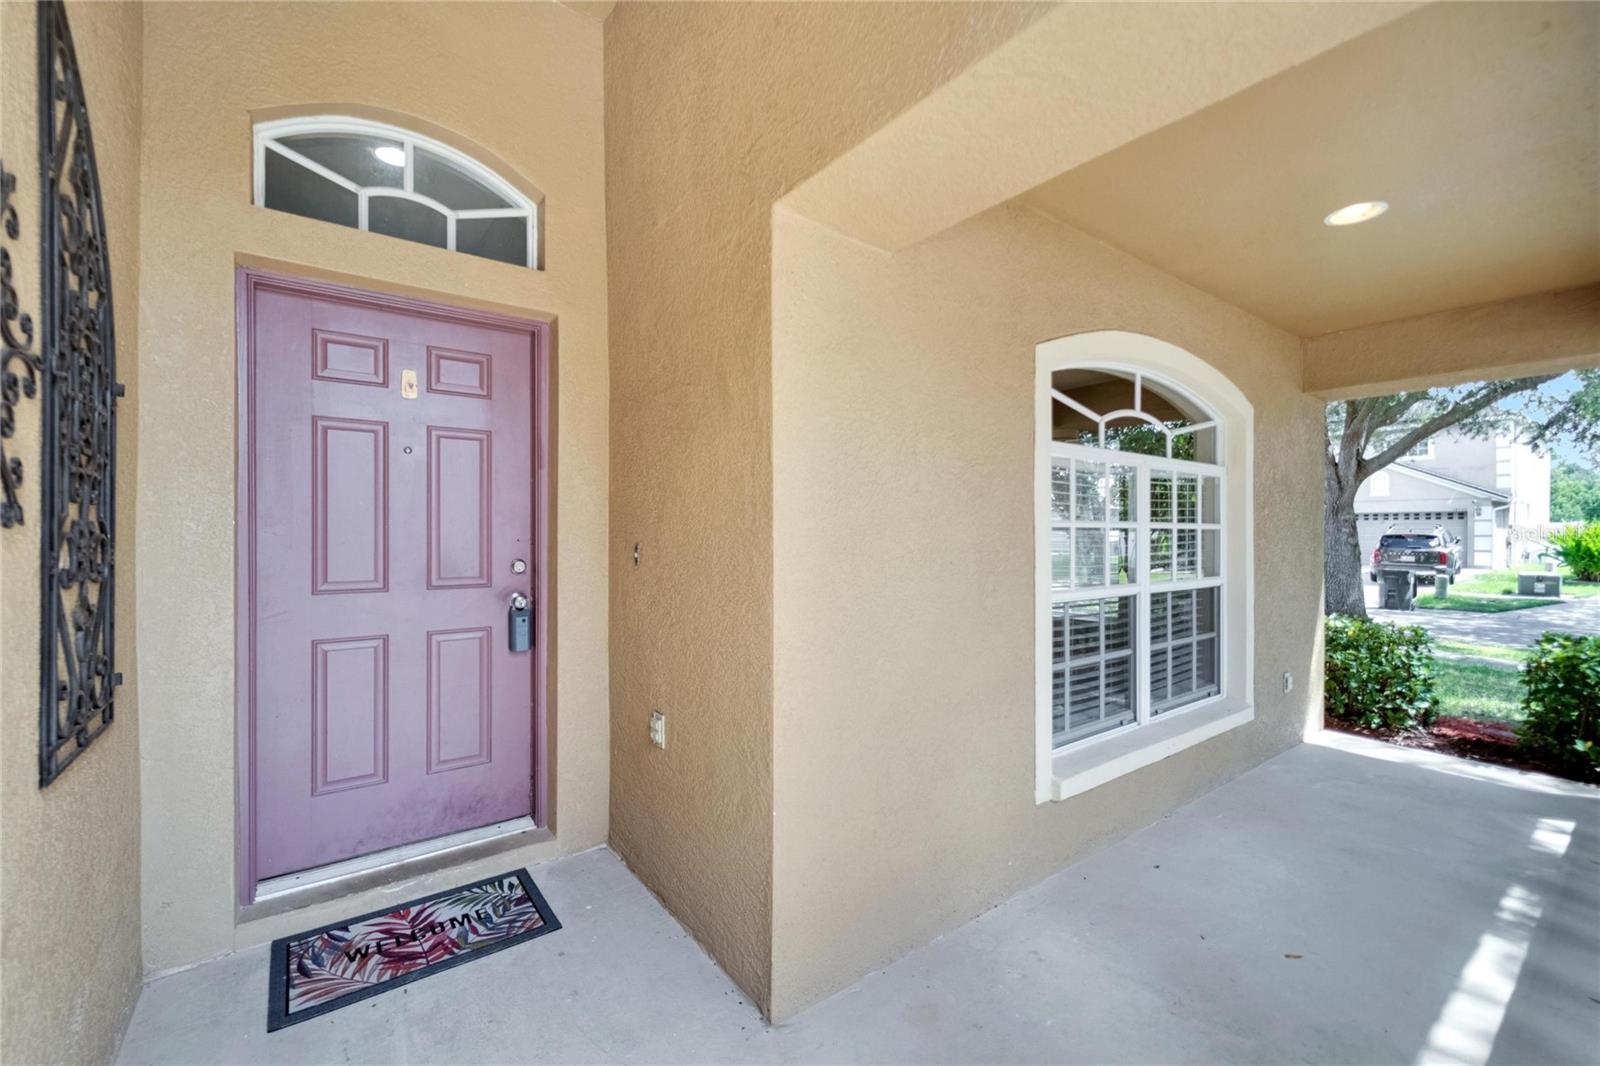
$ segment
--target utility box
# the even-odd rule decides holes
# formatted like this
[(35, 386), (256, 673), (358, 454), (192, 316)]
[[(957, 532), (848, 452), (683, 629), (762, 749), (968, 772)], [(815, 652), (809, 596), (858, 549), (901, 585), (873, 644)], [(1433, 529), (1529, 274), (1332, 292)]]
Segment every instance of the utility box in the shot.
[(1414, 610), (1415, 588), (1415, 574), (1409, 570), (1397, 569), (1383, 569), (1379, 573), (1381, 588), (1381, 604), (1384, 609), (1408, 611)]
[(1447, 598), (1449, 594), (1450, 584), (1451, 580), (1449, 575), (1443, 574), (1435, 576), (1434, 587), (1434, 594), (1435, 598), (1442, 599)]
[(1562, 575), (1533, 572), (1534, 573), (1518, 573), (1518, 595), (1525, 596), (1559, 598), (1562, 594)]

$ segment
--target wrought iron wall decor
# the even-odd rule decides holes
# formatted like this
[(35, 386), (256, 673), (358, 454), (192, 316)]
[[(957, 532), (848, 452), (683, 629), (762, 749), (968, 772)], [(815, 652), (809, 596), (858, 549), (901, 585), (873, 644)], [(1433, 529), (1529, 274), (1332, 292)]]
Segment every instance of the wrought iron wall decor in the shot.
[[(7, 454), (6, 442), (15, 435), (15, 408), (23, 397), (35, 397), (40, 359), (33, 350), (33, 325), (31, 317), (21, 311), (13, 279), (13, 266), (10, 250), (0, 243), (0, 488), (4, 489), (0, 503), (0, 529), (23, 524), (24, 510), (18, 495), (23, 479), (22, 459)], [(0, 227), (5, 239), (16, 240), (20, 235), (18, 212), (12, 200), (16, 186), (16, 177), (0, 162)]]
[(58, 0), (40, 0), (38, 12), (41, 226), (41, 519), (41, 787), (49, 784), (113, 722), (115, 690), (123, 678), (114, 669), (114, 555), (116, 456), (116, 400), (124, 391), (116, 381), (113, 308), (103, 209), (87, 104), (64, 5)]

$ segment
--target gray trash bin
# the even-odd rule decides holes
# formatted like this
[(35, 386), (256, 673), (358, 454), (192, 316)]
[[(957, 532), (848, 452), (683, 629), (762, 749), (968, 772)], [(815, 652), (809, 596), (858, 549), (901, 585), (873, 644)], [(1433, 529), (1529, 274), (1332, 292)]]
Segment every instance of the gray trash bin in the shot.
[(1435, 577), (1434, 588), (1434, 596), (1441, 599), (1448, 597), (1451, 580), (1450, 576), (1445, 574), (1441, 574)]
[(1405, 611), (1414, 610), (1416, 577), (1411, 571), (1399, 569), (1385, 569), (1380, 571), (1381, 605), (1386, 609)]

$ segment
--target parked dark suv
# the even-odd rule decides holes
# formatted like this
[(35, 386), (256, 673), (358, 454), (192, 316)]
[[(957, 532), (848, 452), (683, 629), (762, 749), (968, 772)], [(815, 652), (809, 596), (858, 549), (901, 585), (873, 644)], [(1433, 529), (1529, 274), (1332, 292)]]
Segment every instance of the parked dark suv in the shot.
[(1378, 581), (1378, 572), (1384, 569), (1402, 569), (1414, 572), (1420, 582), (1432, 582), (1437, 575), (1456, 576), (1462, 568), (1462, 541), (1442, 527), (1408, 529), (1401, 527), (1392, 527), (1382, 535), (1374, 552), (1371, 578)]

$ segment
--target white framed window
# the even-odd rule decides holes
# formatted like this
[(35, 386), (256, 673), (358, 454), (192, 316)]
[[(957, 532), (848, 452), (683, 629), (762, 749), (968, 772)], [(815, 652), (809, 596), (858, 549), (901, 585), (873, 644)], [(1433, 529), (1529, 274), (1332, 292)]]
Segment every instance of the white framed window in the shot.
[(1109, 331), (1067, 337), (1038, 346), (1037, 487), (1039, 800), (1062, 799), (1248, 720), (1253, 604), (1249, 573), (1251, 408), (1240, 392), (1209, 365), (1170, 344), (1137, 334)]
[(1432, 438), (1427, 438), (1412, 445), (1405, 454), (1404, 458), (1412, 461), (1433, 459), (1435, 455), (1434, 443)]
[(494, 170), (453, 147), (428, 136), (388, 124), (348, 116), (320, 115), (259, 122), (253, 129), (253, 201), (256, 205), (539, 270), (541, 205)]

